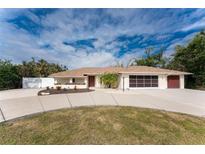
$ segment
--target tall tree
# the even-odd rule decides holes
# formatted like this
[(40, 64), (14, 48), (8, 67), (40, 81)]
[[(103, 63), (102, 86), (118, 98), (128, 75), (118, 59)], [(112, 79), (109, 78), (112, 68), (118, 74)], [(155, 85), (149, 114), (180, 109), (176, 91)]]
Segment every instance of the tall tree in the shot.
[(19, 74), (23, 77), (46, 77), (51, 74), (54, 73), (62, 71), (67, 70), (67, 67), (65, 66), (53, 63), (50, 63), (43, 59), (41, 59), (37, 61), (33, 58), (29, 61), (23, 61), (22, 64), (19, 65)]
[(22, 77), (46, 77), (51, 74), (54, 73), (62, 71), (67, 70), (67, 67), (65, 66), (53, 63), (50, 63), (43, 59), (41, 59), (37, 61), (33, 58), (29, 61), (23, 61), (22, 64), (14, 64), (7, 60), (1, 60), (0, 58), (0, 90), (4, 89), (19, 88), (21, 87), (22, 81)]
[(191, 87), (195, 85), (201, 87), (201, 86), (205, 87), (205, 32), (201, 32), (195, 36), (192, 41), (187, 44), (188, 45), (182, 46), (180, 45), (176, 46), (175, 53), (169, 63), (168, 68), (174, 69), (182, 71), (185, 71), (193, 73), (193, 77), (192, 75), (191, 78), (188, 78), (188, 86), (192, 86)]
[(33, 57), (32, 57), (31, 61), (23, 61), (22, 64), (19, 64), (19, 72), (22, 77), (38, 77), (40, 76), (40, 72), (38, 67), (37, 64), (37, 63)]
[(49, 68), (49, 64), (46, 60), (42, 59), (40, 59), (37, 64), (38, 70), (40, 74), (41, 77), (47, 77), (49, 74), (49, 70), (48, 72)]
[(131, 64), (131, 66), (137, 65), (140, 66), (145, 66), (160, 67), (165, 67), (166, 65), (167, 60), (163, 57), (164, 49), (165, 48), (161, 48), (157, 53), (153, 53), (154, 49), (155, 48), (150, 47), (146, 49), (145, 50), (145, 56), (143, 58), (139, 59), (135, 58), (134, 60)]
[(122, 62), (118, 61), (117, 60), (113, 66), (116, 67), (124, 67)]
[(0, 60), (0, 90), (6, 89), (15, 88), (19, 87), (19, 85), (21, 78), (19, 77), (18, 70), (17, 66), (12, 64), (11, 61), (5, 60)]

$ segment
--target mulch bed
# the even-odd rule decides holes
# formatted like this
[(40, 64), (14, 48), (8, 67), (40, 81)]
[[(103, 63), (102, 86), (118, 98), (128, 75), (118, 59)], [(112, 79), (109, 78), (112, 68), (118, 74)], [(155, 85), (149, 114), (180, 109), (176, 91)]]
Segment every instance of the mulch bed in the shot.
[(38, 96), (43, 96), (42, 93), (49, 93), (49, 95), (56, 94), (64, 94), (73, 93), (77, 93), (90, 92), (95, 90), (85, 89), (75, 89), (77, 90), (71, 89), (59, 89), (61, 90), (53, 89), (46, 90), (48, 89), (44, 90), (42, 90), (38, 92)]

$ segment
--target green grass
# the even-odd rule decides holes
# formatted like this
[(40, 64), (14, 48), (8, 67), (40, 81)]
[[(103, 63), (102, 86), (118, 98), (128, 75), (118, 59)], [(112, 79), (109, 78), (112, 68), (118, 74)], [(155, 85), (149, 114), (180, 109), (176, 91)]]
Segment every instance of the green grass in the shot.
[(30, 117), (0, 124), (0, 144), (205, 144), (205, 119), (188, 115), (175, 113), (156, 110), (128, 107), (80, 107), (82, 108), (67, 109), (40, 114)]

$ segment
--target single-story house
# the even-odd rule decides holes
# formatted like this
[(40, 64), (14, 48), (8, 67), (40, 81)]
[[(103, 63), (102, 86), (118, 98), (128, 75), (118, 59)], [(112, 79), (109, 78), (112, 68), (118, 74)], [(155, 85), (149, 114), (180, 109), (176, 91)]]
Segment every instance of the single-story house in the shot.
[(80, 89), (83, 88), (89, 88), (91, 87), (100, 88), (104, 87), (100, 80), (100, 75), (104, 74), (105, 73), (117, 73), (119, 76), (119, 80), (118, 89), (122, 89), (125, 90), (129, 89), (148, 88), (156, 88), (160, 89), (175, 88), (179, 88), (183, 89), (184, 87), (184, 76), (187, 75), (191, 74), (191, 73), (172, 70), (159, 68), (144, 66), (132, 66), (128, 67), (98, 67), (82, 68), (55, 73), (48, 76), (54, 78), (54, 84), (56, 85), (60, 85), (64, 88), (73, 88), (75, 87)]

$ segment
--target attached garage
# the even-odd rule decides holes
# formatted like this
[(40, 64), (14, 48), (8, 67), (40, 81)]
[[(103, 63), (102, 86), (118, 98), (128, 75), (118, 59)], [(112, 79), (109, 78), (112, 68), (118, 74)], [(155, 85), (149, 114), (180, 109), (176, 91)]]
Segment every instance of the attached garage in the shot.
[(154, 89), (158, 88), (159, 89), (171, 89), (173, 88), (184, 89), (184, 75), (173, 75), (169, 74), (149, 75), (133, 75), (135, 74), (129, 75), (123, 74), (122, 77), (123, 79), (121, 85), (122, 83), (122, 88), (124, 83), (124, 89), (141, 89), (139, 88), (147, 89), (149, 88)]
[(180, 88), (180, 76), (178, 75), (171, 75), (167, 77), (167, 87), (170, 88)]

